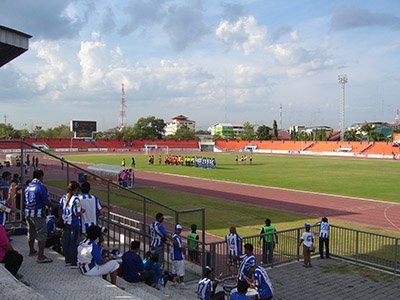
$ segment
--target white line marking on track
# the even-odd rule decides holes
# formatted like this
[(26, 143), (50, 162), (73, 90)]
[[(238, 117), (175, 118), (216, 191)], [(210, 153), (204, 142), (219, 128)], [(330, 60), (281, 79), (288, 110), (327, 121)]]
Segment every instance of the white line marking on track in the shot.
[(384, 216), (387, 221), (394, 227), (398, 230), (400, 231), (400, 227), (399, 227), (392, 222), (387, 215), (387, 210), (392, 206), (387, 206), (384, 211)]

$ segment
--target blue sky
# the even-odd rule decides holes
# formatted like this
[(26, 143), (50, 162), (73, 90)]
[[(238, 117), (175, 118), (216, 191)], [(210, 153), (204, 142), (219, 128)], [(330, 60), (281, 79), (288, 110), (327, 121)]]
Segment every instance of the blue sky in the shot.
[(0, 69), (0, 89), (1, 117), (6, 114), (7, 120), (17, 128), (54, 127), (74, 119), (97, 121), (99, 130), (115, 127), (119, 122), (119, 108), (122, 82), (125, 86), (127, 124), (133, 124), (141, 117), (153, 115), (168, 121), (174, 116), (182, 114), (197, 122), (197, 127), (203, 129), (219, 122), (266, 124), (271, 126), (275, 118), (279, 123), (279, 105), (283, 107), (283, 128), (293, 125), (326, 125), (339, 128), (340, 91), (337, 79), (338, 74), (347, 74), (349, 80), (346, 86), (346, 127), (356, 122), (373, 121), (393, 121), (400, 106), (400, 1), (306, 1), (250, 0), (244, 1), (192, 0), (188, 1), (166, 0), (122, 0), (106, 1), (74, 0), (44, 1), (2, 0), (0, 6), (0, 24), (32, 35), (29, 51)]

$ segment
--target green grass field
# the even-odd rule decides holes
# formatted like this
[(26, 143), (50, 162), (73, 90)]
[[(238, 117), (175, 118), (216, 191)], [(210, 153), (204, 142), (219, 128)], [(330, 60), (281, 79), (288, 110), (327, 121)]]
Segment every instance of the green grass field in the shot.
[[(136, 169), (140, 170), (185, 175), (195, 177), (205, 178), (291, 189), (380, 200), (395, 202), (400, 202), (400, 186), (398, 182), (398, 176), (400, 172), (400, 165), (399, 161), (330, 158), (288, 156), (254, 155), (253, 165), (235, 165), (235, 154), (211, 154), (217, 161), (217, 169), (213, 170), (179, 166), (157, 165), (157, 155), (155, 165), (149, 165), (147, 161), (148, 155), (134, 155), (136, 162)], [(131, 158), (131, 154), (97, 154), (64, 156), (65, 159), (75, 162), (83, 162), (93, 164), (103, 163), (116, 165), (120, 165), (123, 157), (129, 165)]]

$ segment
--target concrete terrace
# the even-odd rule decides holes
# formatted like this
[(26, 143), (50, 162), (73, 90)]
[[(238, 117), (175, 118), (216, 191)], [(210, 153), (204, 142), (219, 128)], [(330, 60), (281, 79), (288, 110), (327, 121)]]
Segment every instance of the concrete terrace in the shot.
[[(117, 285), (125, 287), (125, 291), (98, 277), (85, 277), (76, 269), (71, 269), (64, 266), (63, 256), (46, 248), (46, 254), (53, 259), (53, 263), (45, 264), (36, 264), (36, 257), (28, 257), (26, 236), (13, 236), (12, 246), (24, 256), (24, 261), (19, 273), (24, 275), (23, 280), (28, 286), (14, 279), (4, 268), (0, 266), (0, 299), (41, 299), (86, 299), (155, 299), (197, 299), (194, 292), (197, 285), (195, 281), (187, 284), (187, 290), (182, 290), (169, 286), (162, 292), (141, 284), (130, 284), (118, 277)], [(324, 260), (313, 258), (313, 268), (305, 268), (298, 262), (275, 267), (268, 270), (274, 289), (275, 294), (274, 299), (313, 299), (317, 298), (330, 299), (398, 299), (400, 294), (400, 276), (395, 275), (359, 266), (337, 259)]]

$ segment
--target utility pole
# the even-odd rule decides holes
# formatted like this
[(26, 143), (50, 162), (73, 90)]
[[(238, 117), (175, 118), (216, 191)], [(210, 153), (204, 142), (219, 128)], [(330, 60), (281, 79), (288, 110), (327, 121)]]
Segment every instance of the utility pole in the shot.
[(340, 113), (340, 121), (339, 123), (341, 132), (340, 139), (342, 141), (344, 141), (345, 127), (345, 85), (348, 81), (347, 75), (345, 74), (341, 74), (343, 75), (338, 75), (338, 80), (340, 87), (341, 91), (340, 108), (341, 106)]

